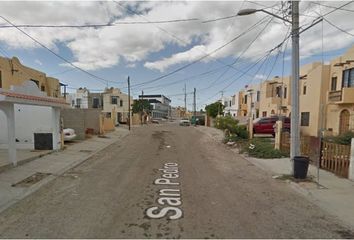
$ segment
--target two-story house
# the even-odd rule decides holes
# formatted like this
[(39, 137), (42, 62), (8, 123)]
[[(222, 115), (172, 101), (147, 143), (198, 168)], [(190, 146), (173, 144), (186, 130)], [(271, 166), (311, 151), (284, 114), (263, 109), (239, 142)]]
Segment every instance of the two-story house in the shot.
[[(103, 110), (102, 112), (106, 114), (106, 116), (111, 118), (113, 119), (115, 124), (122, 123), (126, 123), (128, 119), (129, 115), (129, 107), (130, 109), (128, 98), (129, 100), (129, 98), (128, 94), (123, 93), (120, 89), (116, 88), (106, 88), (104, 93), (102, 94), (103, 96)], [(130, 102), (132, 105), (133, 101), (133, 99), (131, 96), (130, 98)]]
[(352, 46), (345, 54), (331, 61), (330, 66), (329, 84), (327, 111), (326, 110), (327, 116), (326, 129), (329, 134), (338, 135), (354, 129), (354, 46)]

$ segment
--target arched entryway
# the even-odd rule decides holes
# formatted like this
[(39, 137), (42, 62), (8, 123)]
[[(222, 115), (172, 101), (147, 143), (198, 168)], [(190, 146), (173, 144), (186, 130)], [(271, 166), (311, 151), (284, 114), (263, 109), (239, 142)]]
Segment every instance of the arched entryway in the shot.
[(349, 131), (349, 121), (350, 115), (349, 111), (345, 109), (346, 110), (341, 111), (340, 115), (339, 124), (339, 134), (342, 134), (348, 131)]

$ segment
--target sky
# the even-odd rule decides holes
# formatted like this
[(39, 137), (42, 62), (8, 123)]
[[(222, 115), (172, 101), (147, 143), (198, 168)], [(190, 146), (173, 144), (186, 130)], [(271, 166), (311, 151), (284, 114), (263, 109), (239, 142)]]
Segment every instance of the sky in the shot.
[[(74, 92), (76, 88), (85, 87), (94, 92), (101, 91), (106, 87), (117, 87), (127, 93), (127, 78), (130, 77), (133, 97), (137, 98), (139, 94), (162, 94), (170, 98), (173, 106), (184, 106), (184, 87), (186, 86), (188, 109), (192, 109), (193, 99), (192, 89), (196, 88), (197, 110), (219, 99), (221, 95), (229, 96), (249, 85), (255, 84), (275, 76), (290, 75), (291, 69), (291, 53), (290, 24), (261, 12), (245, 16), (237, 16), (238, 10), (250, 8), (264, 9), (290, 21), (287, 1), (142, 1), (138, 2), (126, 1), (0, 1), (0, 55), (7, 57), (15, 56), (25, 65), (44, 72), (49, 76), (57, 78), (63, 83), (67, 84), (70, 92)], [(347, 1), (300, 1), (300, 25), (303, 29), (312, 24), (320, 16), (324, 16), (324, 20), (302, 33), (300, 37), (300, 65), (317, 61), (327, 62), (336, 57), (341, 55), (354, 45), (354, 4)], [(342, 9), (335, 9), (347, 3)]]

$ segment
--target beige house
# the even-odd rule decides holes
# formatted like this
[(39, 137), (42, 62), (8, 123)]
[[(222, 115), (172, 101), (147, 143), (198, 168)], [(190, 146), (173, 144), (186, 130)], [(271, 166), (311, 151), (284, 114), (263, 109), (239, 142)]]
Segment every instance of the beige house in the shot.
[(313, 63), (302, 66), (300, 70), (299, 91), (299, 104), (300, 126), (300, 131), (302, 135), (309, 136), (319, 136), (320, 131), (325, 125), (325, 120), (326, 118), (325, 113), (327, 93), (329, 86), (329, 81), (330, 65), (323, 65), (319, 62), (315, 62)]
[[(114, 123), (115, 124), (122, 123), (126, 123), (129, 115), (128, 95), (122, 92), (121, 91), (120, 89), (116, 88), (107, 88), (103, 94), (103, 111), (101, 112), (105, 113), (106, 117), (112, 118)], [(133, 99), (131, 96), (130, 99), (131, 104), (133, 104)]]
[(327, 134), (331, 134), (335, 135), (339, 134), (344, 133), (350, 130), (354, 130), (354, 46), (352, 46), (344, 55), (333, 60), (330, 62), (331, 67), (329, 76), (330, 80), (328, 86), (329, 90), (327, 94), (328, 103), (326, 112), (327, 116), (326, 126)]
[(276, 76), (271, 80), (267, 80), (261, 83), (260, 90), (259, 113), (259, 117), (268, 117), (278, 115), (289, 116), (291, 110), (290, 101), (291, 97), (290, 92), (290, 77), (280, 77)]
[(29, 80), (35, 83), (41, 91), (46, 93), (47, 96), (54, 97), (61, 97), (60, 88), (60, 84), (58, 79), (50, 77), (47, 77), (45, 73), (36, 70), (25, 66), (21, 64), (18, 58), (14, 57), (10, 59), (8, 58), (0, 57), (0, 88), (7, 90), (9, 90), (11, 85), (16, 86), (22, 85), (25, 81)]

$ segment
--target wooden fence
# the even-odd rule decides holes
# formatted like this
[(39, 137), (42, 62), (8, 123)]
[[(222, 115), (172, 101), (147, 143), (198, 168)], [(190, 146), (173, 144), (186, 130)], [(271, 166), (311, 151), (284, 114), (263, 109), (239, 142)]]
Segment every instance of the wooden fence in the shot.
[(321, 159), (321, 168), (325, 169), (339, 176), (343, 177), (348, 178), (349, 168), (350, 158), (350, 154), (351, 146), (349, 145), (343, 145), (332, 143), (327, 142), (323, 142), (322, 144)]

